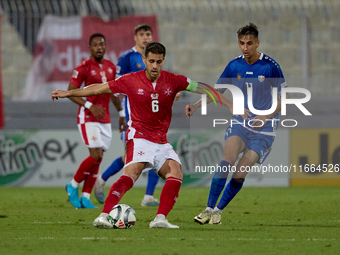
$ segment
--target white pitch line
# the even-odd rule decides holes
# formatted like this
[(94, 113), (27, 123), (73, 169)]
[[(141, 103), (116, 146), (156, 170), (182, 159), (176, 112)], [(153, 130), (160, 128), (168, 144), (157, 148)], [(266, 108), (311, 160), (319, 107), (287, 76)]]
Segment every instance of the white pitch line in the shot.
[(269, 239), (251, 238), (232, 238), (232, 240), (243, 241), (279, 241), (290, 242), (299, 241), (297, 242), (305, 241), (309, 242), (310, 241), (337, 241), (337, 239), (321, 239), (311, 238), (299, 240), (293, 239)]
[[(32, 237), (22, 237), (24, 238), (18, 237), (20, 238), (10, 238), (8, 239), (20, 240), (34, 239), (47, 240), (111, 240), (120, 241), (141, 240), (145, 240), (145, 238), (119, 238), (97, 237), (70, 237), (66, 238), (54, 237), (40, 237), (36, 238)], [(267, 241), (276, 242), (274, 241), (281, 242), (329, 242), (340, 241), (337, 239), (319, 239), (315, 238), (301, 239), (270, 239), (250, 238), (232, 238), (228, 240), (241, 241)], [(215, 240), (215, 238), (191, 238), (188, 240), (208, 241)], [(166, 238), (166, 241), (167, 240), (182, 241), (182, 238)], [(0, 238), (1, 239), (6, 239), (8, 238)], [(184, 238), (187, 239), (189, 238)]]
[(92, 224), (89, 222), (34, 222), (34, 224)]

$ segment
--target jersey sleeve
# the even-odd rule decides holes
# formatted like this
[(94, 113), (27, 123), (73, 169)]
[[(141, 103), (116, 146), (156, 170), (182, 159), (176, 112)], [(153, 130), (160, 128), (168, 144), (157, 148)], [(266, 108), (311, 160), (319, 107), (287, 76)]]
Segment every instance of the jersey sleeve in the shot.
[(118, 61), (118, 63), (116, 69), (116, 73), (117, 77), (119, 77), (123, 75), (131, 72), (130, 69), (130, 61), (129, 56), (121, 56)]
[(271, 75), (272, 83), (274, 87), (277, 87), (278, 91), (278, 95), (281, 96), (281, 92), (282, 88), (288, 87), (284, 77), (281, 69), (279, 65), (273, 65), (271, 68)]
[(123, 76), (122, 76), (115, 80), (113, 80), (108, 82), (108, 84), (111, 90), (114, 95), (117, 94), (126, 94), (126, 88), (127, 90), (128, 86), (126, 86), (127, 81), (127, 77)]
[[(230, 69), (230, 63), (229, 63), (224, 70), (220, 76), (217, 82), (217, 84), (232, 84), (232, 79), (231, 81), (232, 73)], [(215, 90), (219, 90), (223, 94), (226, 89), (224, 88), (220, 88)]]
[(74, 69), (72, 76), (70, 80), (70, 83), (75, 86), (79, 88), (80, 88), (82, 84), (86, 78), (86, 67), (84, 63), (82, 63)]
[(176, 93), (183, 90), (187, 90), (186, 89), (190, 83), (191, 81), (190, 79), (182, 75), (176, 74), (174, 74), (175, 84), (177, 85), (176, 88)]

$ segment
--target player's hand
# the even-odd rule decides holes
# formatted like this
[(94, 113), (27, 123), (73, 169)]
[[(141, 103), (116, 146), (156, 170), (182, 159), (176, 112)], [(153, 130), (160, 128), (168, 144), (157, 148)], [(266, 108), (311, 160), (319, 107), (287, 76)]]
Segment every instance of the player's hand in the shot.
[(51, 97), (52, 101), (56, 100), (54, 99), (58, 100), (58, 98), (64, 98), (68, 96), (68, 91), (60, 90), (56, 90), (52, 92)]
[(197, 109), (198, 108), (193, 105), (186, 105), (185, 112), (186, 115), (189, 119)]
[(90, 108), (89, 107), (90, 112), (94, 115), (96, 119), (103, 119), (105, 116), (105, 108), (102, 107), (94, 104), (92, 104)]
[(127, 126), (126, 122), (125, 117), (120, 117), (119, 120), (119, 131), (120, 133), (126, 130), (126, 126)]
[[(246, 120), (249, 120), (249, 117), (251, 117), (251, 113), (248, 109), (244, 108), (244, 114), (242, 115), (234, 115), (236, 116), (240, 116)], [(232, 106), (229, 108), (232, 114), (233, 114), (233, 108)]]
[(262, 127), (266, 124), (268, 118), (266, 117), (268, 116), (264, 116), (258, 115), (251, 118), (251, 119), (255, 121), (251, 122), (251, 125), (253, 129), (258, 129)]
[(179, 91), (177, 94), (176, 92), (175, 101), (178, 101), (181, 96), (181, 93)]

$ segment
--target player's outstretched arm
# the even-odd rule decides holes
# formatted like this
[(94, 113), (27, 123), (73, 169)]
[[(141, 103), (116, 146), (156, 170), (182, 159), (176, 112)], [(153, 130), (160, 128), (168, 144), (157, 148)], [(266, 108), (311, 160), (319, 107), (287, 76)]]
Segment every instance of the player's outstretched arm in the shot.
[[(218, 99), (222, 104), (226, 106), (232, 111), (232, 102), (223, 96), (223, 94), (218, 91), (215, 90), (210, 86), (206, 84), (193, 81), (191, 81), (191, 82), (187, 88), (188, 91), (201, 94), (205, 94), (208, 96), (207, 100), (207, 104), (208, 104), (213, 101), (215, 101), (215, 98), (219, 98)], [(201, 100), (199, 100), (199, 101), (192, 105), (187, 105), (185, 109), (185, 112), (188, 118), (189, 117), (201, 106)]]
[(62, 90), (57, 90), (52, 92), (51, 97), (52, 101), (54, 101), (54, 99), (62, 98), (75, 97), (86, 97), (91, 96), (104, 94), (108, 94), (112, 93), (112, 92), (107, 82), (103, 84), (95, 84), (82, 88), (72, 90), (68, 91)]

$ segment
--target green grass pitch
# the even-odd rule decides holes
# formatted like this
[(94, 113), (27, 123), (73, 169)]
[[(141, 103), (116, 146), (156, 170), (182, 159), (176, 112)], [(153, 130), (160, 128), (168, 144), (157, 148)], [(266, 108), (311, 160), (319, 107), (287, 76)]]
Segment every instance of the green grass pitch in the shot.
[[(120, 202), (128, 204), (135, 209), (137, 219), (136, 224), (132, 229), (116, 230), (95, 229), (92, 225), (92, 221), (101, 213), (102, 205), (96, 202), (93, 194), (91, 200), (101, 209), (74, 209), (68, 201), (64, 188), (0, 188), (0, 254), (45, 254), (89, 254), (93, 255), (100, 254), (218, 254), (340, 254), (340, 187), (320, 188), (243, 188), (240, 192), (224, 211), (222, 217), (222, 225), (200, 225), (194, 222), (193, 218), (205, 207), (209, 188), (183, 187), (175, 206), (168, 216), (170, 222), (179, 225), (181, 229), (148, 229), (149, 222), (155, 217), (157, 208), (144, 208), (140, 204), (145, 188), (132, 188)], [(159, 198), (160, 190), (157, 188), (155, 196)]]

